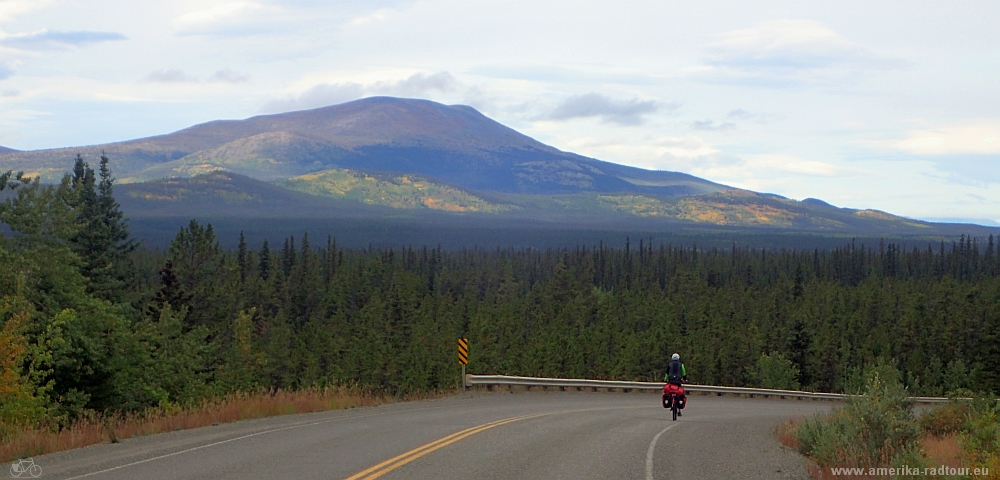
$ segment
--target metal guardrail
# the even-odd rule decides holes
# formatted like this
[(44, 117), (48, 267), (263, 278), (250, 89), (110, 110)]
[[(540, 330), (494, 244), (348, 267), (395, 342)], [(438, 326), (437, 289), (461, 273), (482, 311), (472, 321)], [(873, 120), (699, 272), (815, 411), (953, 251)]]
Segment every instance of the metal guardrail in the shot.
[[(582, 379), (564, 379), (494, 375), (480, 375), (466, 374), (464, 383), (469, 386), (483, 385), (488, 386), (496, 385), (505, 386), (576, 388), (640, 390), (662, 390), (665, 384), (660, 382), (637, 382)], [(686, 391), (701, 393), (714, 393), (718, 395), (738, 395), (823, 400), (844, 400), (852, 396), (844, 394), (738, 387), (699, 385), (688, 384), (684, 385)], [(909, 397), (914, 403), (948, 403), (950, 399), (942, 397)]]

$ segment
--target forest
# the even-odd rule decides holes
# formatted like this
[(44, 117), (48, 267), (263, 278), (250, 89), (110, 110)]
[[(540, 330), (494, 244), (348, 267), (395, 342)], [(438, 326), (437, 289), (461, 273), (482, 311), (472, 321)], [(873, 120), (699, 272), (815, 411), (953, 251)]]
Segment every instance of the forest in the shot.
[(190, 404), (233, 392), (352, 385), (394, 395), (455, 388), (460, 372), (455, 350), (458, 336), (470, 339), (470, 373), (656, 381), (662, 378), (671, 353), (681, 353), (692, 383), (856, 392), (864, 385), (863, 368), (878, 361), (892, 364), (912, 396), (1000, 392), (1000, 257), (994, 238), (963, 237), (922, 247), (850, 242), (825, 250), (702, 248), (631, 239), (621, 248), (597, 244), (566, 248), (442, 249), (439, 245), (398, 248), (343, 248), (331, 237), (317, 239), (296, 231), (279, 244), (250, 245), (241, 234), (236, 249), (223, 249), (212, 226), (192, 219), (163, 251), (144, 248), (133, 239), (114, 193), (114, 181), (105, 156), (95, 171), (79, 156), (73, 172), (57, 185), (44, 185), (9, 172), (0, 177), (6, 199), (0, 206), (0, 314), (0, 427), (66, 421), (95, 412), (138, 411), (149, 407)]

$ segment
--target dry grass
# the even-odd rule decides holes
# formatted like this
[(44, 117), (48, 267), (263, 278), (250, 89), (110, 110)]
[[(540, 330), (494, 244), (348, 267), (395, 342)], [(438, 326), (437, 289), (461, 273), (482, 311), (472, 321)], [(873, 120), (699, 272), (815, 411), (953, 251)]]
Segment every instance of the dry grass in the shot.
[(774, 434), (778, 441), (787, 447), (796, 451), (799, 451), (800, 443), (796, 433), (797, 426), (805, 419), (802, 417), (797, 417), (781, 423), (775, 428)]
[(115, 442), (131, 437), (200, 427), (249, 419), (376, 405), (397, 400), (391, 397), (376, 395), (350, 388), (322, 389), (317, 388), (291, 392), (275, 391), (231, 395), (216, 401), (206, 401), (195, 407), (183, 409), (151, 409), (141, 414), (132, 414), (88, 417), (79, 419), (67, 427), (57, 430), (42, 428), (29, 428), (16, 433), (9, 439), (0, 444), (0, 462), (76, 448), (106, 442)]
[[(972, 465), (966, 460), (956, 433), (944, 436), (925, 435), (921, 439), (921, 447), (927, 459), (927, 464), (935, 467), (943, 465), (948, 467), (963, 468)], [(821, 468), (812, 461), (808, 461), (807, 470), (811, 478), (816, 480), (856, 479), (860, 480), (877, 479), (884, 479), (884, 476), (857, 475), (850, 476), (846, 475), (833, 475), (831, 468)], [(794, 431), (795, 425), (792, 420), (779, 425), (775, 432), (776, 436), (787, 446), (792, 447), (792, 441), (797, 442), (794, 438)], [(858, 465), (844, 464), (837, 467), (855, 467)], [(927, 478), (941, 478), (934, 476), (928, 476)], [(786, 440), (789, 436), (793, 440)]]
[(965, 458), (965, 454), (959, 443), (957, 434), (952, 434), (940, 436), (927, 435), (921, 438), (921, 444), (924, 453), (929, 460), (929, 464), (937, 466), (940, 465), (959, 468), (971, 465)]

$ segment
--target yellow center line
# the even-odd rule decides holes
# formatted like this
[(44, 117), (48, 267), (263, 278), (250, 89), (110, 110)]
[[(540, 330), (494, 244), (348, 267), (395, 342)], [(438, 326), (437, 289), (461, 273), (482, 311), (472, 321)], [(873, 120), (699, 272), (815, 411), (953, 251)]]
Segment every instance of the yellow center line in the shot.
[(351, 476), (344, 480), (370, 480), (375, 479), (410, 462), (439, 449), (475, 434), (495, 427), (514, 422), (544, 415), (538, 414), (503, 419), (472, 427), (452, 434), (424, 445), (392, 458)]

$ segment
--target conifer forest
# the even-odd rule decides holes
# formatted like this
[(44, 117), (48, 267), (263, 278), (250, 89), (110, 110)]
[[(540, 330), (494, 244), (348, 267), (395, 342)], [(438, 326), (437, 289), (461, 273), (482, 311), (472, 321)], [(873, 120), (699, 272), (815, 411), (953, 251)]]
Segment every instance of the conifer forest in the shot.
[(250, 245), (241, 238), (237, 250), (222, 250), (211, 225), (191, 219), (165, 251), (149, 250), (133, 240), (113, 191), (114, 180), (105, 157), (95, 171), (79, 157), (73, 173), (57, 185), (43, 185), (10, 172), (0, 177), (5, 200), (0, 206), (0, 220), (6, 227), (0, 238), (0, 423), (9, 425), (70, 420), (90, 412), (136, 411), (155, 406), (188, 404), (238, 391), (353, 385), (392, 395), (454, 389), (460, 372), (454, 349), (458, 336), (470, 339), (470, 373), (659, 381), (673, 352), (681, 353), (692, 383), (851, 392), (862, 387), (862, 368), (877, 361), (895, 365), (911, 395), (1000, 392), (1000, 255), (995, 239), (962, 237), (907, 249), (891, 243), (845, 245), (826, 250), (704, 249), (631, 239), (623, 249), (591, 244), (567, 249), (446, 249), (418, 244), (408, 248), (349, 249), (338, 246), (335, 238), (313, 238), (306, 232), (290, 232), (283, 241)]

